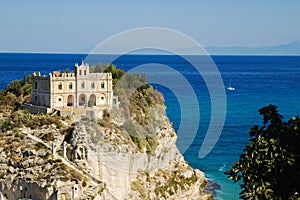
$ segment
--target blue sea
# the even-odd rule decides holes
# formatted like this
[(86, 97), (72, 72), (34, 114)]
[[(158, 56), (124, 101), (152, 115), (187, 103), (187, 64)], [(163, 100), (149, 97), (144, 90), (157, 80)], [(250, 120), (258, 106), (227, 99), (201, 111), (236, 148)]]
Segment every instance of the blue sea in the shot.
[[(300, 113), (300, 56), (211, 56), (220, 73), (226, 88), (229, 83), (230, 78), (232, 87), (236, 87), (234, 91), (230, 91), (226, 90), (226, 102), (227, 106), (225, 123), (220, 138), (210, 153), (205, 158), (199, 158), (198, 153), (208, 128), (211, 115), (211, 98), (204, 81), (190, 64), (184, 59), (179, 56), (171, 55), (126, 55), (120, 57), (113, 62), (117, 67), (128, 70), (141, 65), (151, 63), (156, 63), (165, 65), (173, 69), (186, 78), (196, 95), (199, 103), (200, 113), (200, 122), (195, 121), (193, 110), (186, 115), (190, 124), (198, 123), (199, 127), (195, 137), (187, 150), (183, 152), (185, 158), (192, 167), (197, 168), (203, 171), (207, 177), (220, 185), (221, 189), (216, 192), (215, 199), (222, 199), (227, 200), (238, 199), (240, 190), (239, 183), (234, 184), (223, 174), (238, 158), (244, 147), (248, 142), (248, 136), (249, 130), (254, 124), (261, 125), (262, 121), (261, 117), (258, 112), (259, 108), (271, 104), (277, 105), (280, 113), (287, 119)], [(81, 63), (87, 55), (79, 54), (29, 54), (0, 53), (0, 90), (4, 89), (7, 84), (16, 79), (23, 79), (24, 74), (30, 74), (36, 71), (41, 71), (41, 73), (46, 75), (55, 70), (68, 68), (72, 70), (75, 63)], [(164, 94), (167, 110), (167, 114), (172, 122), (175, 130), (178, 130), (182, 115), (179, 102), (174, 93), (168, 87), (158, 84), (154, 84), (154, 87)], [(186, 135), (178, 137), (178, 146), (193, 134), (186, 128)], [(101, 56), (101, 62), (106, 63), (111, 58), (108, 54)], [(180, 81), (174, 81), (174, 85), (180, 87)], [(158, 77), (160, 72), (157, 72)]]

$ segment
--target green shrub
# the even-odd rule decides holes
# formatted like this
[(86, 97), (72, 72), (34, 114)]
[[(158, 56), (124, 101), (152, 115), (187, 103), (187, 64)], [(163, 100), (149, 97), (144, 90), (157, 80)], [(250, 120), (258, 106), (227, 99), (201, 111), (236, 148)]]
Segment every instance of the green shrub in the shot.
[(123, 125), (122, 128), (126, 130), (130, 136), (135, 136), (137, 135), (134, 124), (133, 123), (131, 120), (127, 120)]
[(240, 198), (245, 199), (300, 199), (300, 187), (299, 183), (300, 175), (299, 171), (300, 167), (300, 121), (299, 116), (292, 118), (286, 122), (282, 121), (283, 117), (278, 113), (277, 106), (273, 105), (269, 105), (258, 110), (263, 117), (263, 124), (260, 128), (258, 125), (254, 125), (249, 132), (249, 143), (244, 149), (238, 161), (234, 163), (230, 170), (226, 171), (225, 174), (235, 182), (242, 181), (241, 188)]
[(1, 132), (5, 132), (12, 129), (13, 127), (11, 119), (5, 119), (3, 120), (4, 121), (0, 120), (0, 128)]

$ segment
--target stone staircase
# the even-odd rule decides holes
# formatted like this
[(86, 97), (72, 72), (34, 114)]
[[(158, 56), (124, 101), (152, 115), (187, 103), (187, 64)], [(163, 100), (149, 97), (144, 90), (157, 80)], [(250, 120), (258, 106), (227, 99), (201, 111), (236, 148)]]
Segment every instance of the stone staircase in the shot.
[(80, 199), (92, 200), (99, 192), (99, 191), (105, 187), (104, 183), (101, 183), (97, 185), (90, 185), (88, 188), (84, 189), (82, 195), (81, 194)]
[[(72, 169), (78, 173), (85, 178), (94, 183), (90, 185), (85, 189), (84, 189), (82, 194), (79, 199), (88, 199), (92, 200), (99, 192), (105, 188), (105, 184), (100, 180), (85, 170), (81, 167), (76, 165), (76, 164), (71, 162), (63, 157), (55, 153), (55, 155), (52, 155), (58, 159), (61, 159), (64, 164), (68, 167)], [(47, 148), (51, 150), (52, 150), (52, 147), (51, 146), (40, 139), (33, 135), (29, 132), (25, 131), (27, 132), (23, 132), (24, 135), (33, 140), (43, 145)], [(86, 134), (81, 134), (80, 137), (86, 137)]]
[(97, 187), (98, 186), (94, 186), (90, 185), (88, 188), (84, 189), (82, 194), (81, 199), (88, 199), (88, 198), (91, 194), (92, 193), (94, 192)]

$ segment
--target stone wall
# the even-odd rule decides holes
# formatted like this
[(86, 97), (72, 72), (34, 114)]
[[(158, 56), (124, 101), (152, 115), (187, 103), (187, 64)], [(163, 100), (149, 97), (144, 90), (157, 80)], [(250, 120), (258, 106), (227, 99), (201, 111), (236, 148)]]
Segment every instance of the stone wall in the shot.
[(32, 113), (35, 114), (44, 114), (51, 113), (52, 111), (52, 109), (50, 108), (45, 107), (41, 106), (38, 106), (27, 103), (25, 103), (23, 107), (23, 109), (27, 110)]
[(50, 102), (50, 78), (45, 76), (32, 76), (32, 93), (31, 104), (38, 106), (51, 107)]

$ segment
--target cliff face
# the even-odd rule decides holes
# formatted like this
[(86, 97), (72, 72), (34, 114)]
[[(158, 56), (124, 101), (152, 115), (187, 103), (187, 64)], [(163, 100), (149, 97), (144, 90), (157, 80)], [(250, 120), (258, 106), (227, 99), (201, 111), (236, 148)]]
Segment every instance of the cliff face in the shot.
[(103, 118), (98, 120), (83, 117), (80, 121), (74, 123), (70, 120), (55, 117), (54, 122), (52, 116), (36, 116), (21, 112), (2, 115), (5, 120), (0, 122), (3, 131), (0, 134), (0, 143), (6, 145), (1, 149), (0, 160), (0, 199), (16, 199), (25, 197), (35, 199), (162, 199), (211, 199), (211, 194), (203, 190), (206, 180), (203, 173), (190, 167), (186, 162), (176, 147), (176, 135), (171, 123), (166, 115), (162, 96), (151, 87), (147, 86), (131, 94), (130, 100), (123, 99), (120, 108), (111, 112), (103, 111)]
[[(98, 126), (91, 120), (82, 121), (75, 126), (75, 129), (69, 142), (71, 146), (77, 146), (84, 141), (87, 154), (83, 162), (82, 166), (90, 169), (91, 173), (97, 177), (106, 184), (102, 197), (109, 196), (116, 199), (211, 199), (211, 194), (202, 189), (206, 182), (203, 172), (191, 168), (186, 162), (176, 146), (176, 135), (171, 123), (165, 113), (165, 108), (161, 94), (150, 87), (133, 93), (130, 100), (112, 113), (108, 117), (112, 123), (104, 125), (104, 122), (99, 122), (102, 126)], [(81, 134), (85, 138), (79, 139)], [(125, 113), (127, 109), (131, 113)]]

